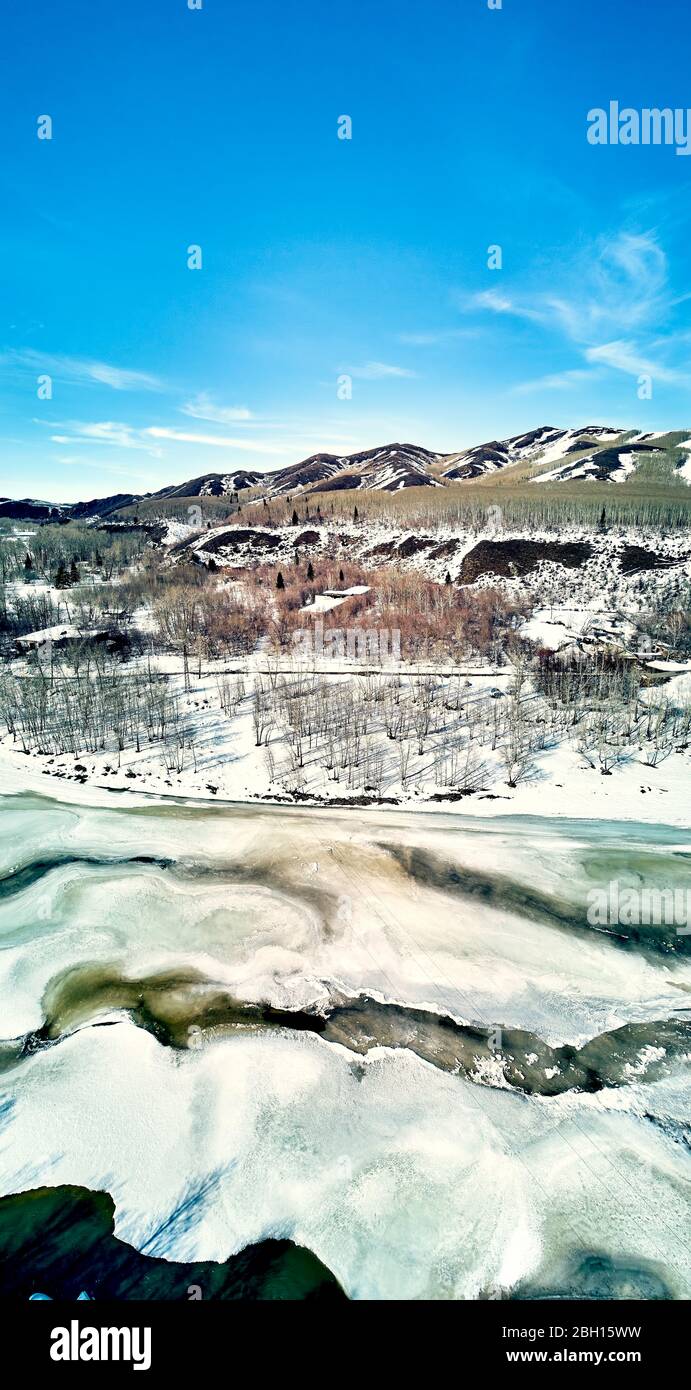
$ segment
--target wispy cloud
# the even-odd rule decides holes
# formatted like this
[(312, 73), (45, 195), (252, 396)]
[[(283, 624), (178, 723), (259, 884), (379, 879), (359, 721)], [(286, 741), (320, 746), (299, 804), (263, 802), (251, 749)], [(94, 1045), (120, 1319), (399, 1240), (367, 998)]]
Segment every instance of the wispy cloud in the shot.
[(597, 244), (564, 265), (560, 275), (558, 261), (549, 269), (552, 283), (561, 281), (561, 291), (548, 290), (526, 295), (513, 295), (493, 289), (479, 293), (471, 303), (477, 307), (554, 327), (575, 342), (595, 345), (593, 340), (603, 333), (622, 332), (658, 321), (671, 305), (667, 259), (653, 233), (624, 233), (608, 238), (602, 238)]
[(397, 336), (399, 342), (405, 345), (424, 347), (432, 347), (441, 345), (455, 339), (474, 337), (477, 331), (469, 328), (448, 328), (426, 331), (400, 332)]
[(354, 378), (365, 380), (378, 380), (388, 378), (411, 378), (417, 375), (413, 370), (396, 365), (375, 361), (368, 361), (362, 366), (353, 366), (341, 369)]
[(691, 385), (691, 374), (670, 367), (641, 353), (634, 341), (618, 340), (588, 349), (585, 355), (589, 361), (603, 364), (634, 376), (644, 374), (670, 384)]
[[(50, 427), (66, 432), (51, 434), (52, 442), (64, 445), (105, 445), (125, 449), (144, 450), (153, 456), (160, 457), (162, 452), (143, 438), (141, 432), (127, 424), (112, 421), (90, 422), (70, 421), (66, 422), (51, 422)], [(45, 424), (50, 423), (36, 419), (35, 423)]]
[(29, 370), (38, 374), (47, 374), (74, 383), (89, 383), (105, 385), (115, 390), (163, 391), (165, 385), (157, 378), (149, 374), (99, 361), (45, 353), (28, 350), (9, 350), (0, 355), (0, 362)]
[(492, 289), (477, 293), (464, 307), (477, 307), (487, 309), (497, 314), (502, 314), (537, 322), (546, 322), (548, 317), (544, 311), (537, 307), (524, 303), (520, 303), (503, 293)]
[(513, 388), (512, 394), (529, 394), (535, 392), (564, 390), (573, 389), (587, 381), (597, 379), (598, 371), (578, 368), (547, 375), (521, 383)]
[(288, 452), (285, 448), (263, 442), (256, 439), (232, 438), (224, 436), (182, 431), (165, 427), (150, 426), (141, 431), (142, 435), (150, 438), (166, 440), (189, 444), (195, 444), (221, 448), (237, 448), (253, 452), (282, 455)]
[(207, 393), (201, 392), (181, 407), (181, 412), (191, 417), (215, 423), (224, 424), (249, 421), (254, 418), (252, 412), (245, 407), (231, 406), (233, 407), (215, 405)]
[[(689, 363), (677, 360), (684, 336), (659, 329), (669, 323), (677, 306), (684, 301), (672, 294), (667, 257), (654, 232), (626, 232), (602, 239), (563, 266), (560, 274), (558, 261), (550, 270), (551, 288), (527, 293), (512, 293), (491, 289), (476, 295), (468, 307), (531, 322), (555, 334), (576, 349), (592, 368), (616, 370), (636, 377), (644, 373), (669, 384), (689, 384)], [(515, 386), (514, 392), (521, 393), (538, 389), (558, 389), (587, 380), (589, 373), (576, 368)]]
[[(34, 417), (33, 423), (51, 431), (50, 441), (64, 450), (61, 461), (76, 466), (83, 451), (86, 456), (88, 446), (103, 455), (118, 451), (136, 451), (158, 461), (167, 459), (172, 470), (184, 465), (201, 472), (200, 454), (202, 450), (222, 450), (236, 458), (247, 455), (257, 459), (257, 466), (261, 467), (261, 459), (296, 460), (313, 452), (316, 443), (321, 449), (330, 445), (345, 453), (344, 446), (353, 446), (358, 440), (333, 428), (333, 422), (327, 420), (323, 430), (310, 430), (306, 421), (276, 422), (264, 425), (261, 435), (241, 436), (155, 424), (137, 426), (121, 421), (106, 421), (59, 420)], [(115, 472), (111, 464), (104, 464), (104, 470)], [(123, 459), (123, 472), (128, 469)]]
[(101, 459), (97, 460), (86, 460), (82, 457), (59, 456), (56, 461), (61, 465), (67, 467), (76, 467), (80, 469), (90, 469), (96, 471), (102, 476), (123, 477), (150, 484), (150, 478), (149, 473), (142, 470), (133, 469), (119, 464), (105, 462)]

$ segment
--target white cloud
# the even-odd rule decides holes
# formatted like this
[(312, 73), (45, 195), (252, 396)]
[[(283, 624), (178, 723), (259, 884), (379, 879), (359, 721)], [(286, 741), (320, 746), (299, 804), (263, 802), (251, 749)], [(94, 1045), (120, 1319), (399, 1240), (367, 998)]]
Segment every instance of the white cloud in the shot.
[[(557, 260), (550, 266), (550, 278), (558, 287), (515, 296), (491, 288), (475, 296), (472, 305), (495, 313), (531, 321), (557, 333), (579, 350), (580, 356), (593, 365), (635, 375), (648, 374), (662, 382), (688, 385), (690, 378), (684, 362), (680, 368), (663, 360), (681, 347), (684, 335), (660, 334), (659, 327), (668, 320), (679, 301), (670, 293), (668, 260), (654, 233), (622, 232), (608, 238), (603, 238), (561, 268)], [(575, 369), (514, 387), (518, 394), (538, 388), (557, 389), (587, 379)], [(643, 335), (655, 333), (648, 346), (631, 340), (629, 334)]]
[(671, 384), (690, 385), (691, 375), (669, 367), (642, 354), (634, 342), (619, 340), (588, 349), (585, 354), (589, 361), (600, 363), (635, 376), (643, 374), (648, 375), (660, 381)]
[(355, 379), (376, 380), (388, 378), (411, 378), (417, 376), (413, 370), (390, 364), (376, 361), (370, 361), (361, 366), (342, 369)]
[(249, 421), (254, 418), (252, 412), (245, 407), (227, 407), (215, 405), (207, 393), (201, 392), (181, 407), (182, 413), (194, 418), (222, 424)]
[(95, 360), (73, 358), (68, 356), (48, 354), (31, 350), (13, 351), (2, 354), (0, 361), (10, 365), (24, 367), (39, 374), (43, 373), (77, 383), (91, 382), (106, 385), (116, 390), (162, 391), (164, 385), (155, 377), (145, 373)]
[(549, 374), (539, 378), (519, 384), (512, 389), (512, 394), (528, 394), (538, 391), (561, 390), (571, 389), (584, 382), (596, 379), (598, 375), (597, 371), (577, 368), (568, 370), (558, 373)]
[(286, 447), (257, 440), (180, 430), (161, 426), (152, 426), (137, 428), (125, 423), (111, 421), (91, 422), (69, 421), (63, 422), (47, 421), (36, 418), (34, 422), (59, 431), (51, 435), (52, 442), (62, 445), (105, 445), (127, 450), (139, 450), (147, 452), (153, 457), (162, 458), (163, 452), (158, 441), (240, 450), (254, 453), (283, 456), (290, 452)]
[(149, 483), (149, 474), (139, 470), (128, 468), (119, 464), (114, 464), (100, 460), (86, 460), (81, 457), (59, 456), (57, 462), (64, 466), (92, 469), (98, 472), (103, 476), (124, 477), (133, 479), (139, 482)]
[(563, 282), (559, 292), (541, 290), (529, 296), (515, 296), (493, 289), (481, 292), (471, 302), (474, 306), (559, 329), (573, 341), (592, 345), (601, 332), (629, 330), (633, 327), (658, 320), (668, 303), (668, 260), (653, 234), (620, 233), (614, 237), (604, 238), (561, 269), (558, 260), (550, 268), (550, 280)]
[(498, 314), (510, 315), (515, 317), (541, 321), (545, 317), (535, 309), (525, 305), (520, 305), (506, 295), (491, 289), (477, 293), (470, 302), (471, 306), (475, 306), (488, 309)]
[[(126, 424), (110, 421), (89, 423), (68, 421), (61, 425), (53, 421), (50, 427), (69, 431), (69, 433), (57, 433), (50, 436), (54, 443), (75, 445), (94, 444), (102, 444), (120, 448), (144, 450), (157, 457), (161, 457), (159, 450), (141, 438), (141, 432)], [(51, 423), (36, 419), (35, 423), (48, 424)]]
[(440, 345), (451, 340), (476, 336), (476, 330), (466, 329), (449, 328), (436, 330), (413, 332), (401, 332), (397, 335), (398, 341), (406, 345), (424, 347)]
[(150, 426), (139, 433), (151, 438), (223, 448), (234, 448), (261, 453), (282, 455), (286, 453), (286, 449), (255, 440), (251, 440), (176, 430), (171, 428)]

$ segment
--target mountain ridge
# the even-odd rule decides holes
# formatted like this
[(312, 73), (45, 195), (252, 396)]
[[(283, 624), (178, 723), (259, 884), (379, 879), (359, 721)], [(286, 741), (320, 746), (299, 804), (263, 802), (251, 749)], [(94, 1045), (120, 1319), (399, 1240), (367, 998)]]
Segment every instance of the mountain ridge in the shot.
[(669, 458), (671, 470), (687, 483), (691, 483), (691, 431), (648, 432), (591, 424), (577, 428), (546, 425), (502, 440), (490, 440), (459, 451), (445, 453), (414, 444), (394, 442), (342, 455), (321, 451), (291, 465), (266, 471), (238, 468), (220, 472), (207, 472), (152, 492), (116, 494), (73, 503), (57, 503), (31, 498), (0, 498), (0, 518), (32, 521), (102, 520), (136, 504), (176, 499), (226, 498), (238, 504), (242, 495), (250, 493), (249, 501), (346, 490), (395, 492), (412, 487), (451, 488), (509, 468), (528, 468), (528, 481), (536, 483), (589, 482), (621, 483), (633, 474), (643, 458)]

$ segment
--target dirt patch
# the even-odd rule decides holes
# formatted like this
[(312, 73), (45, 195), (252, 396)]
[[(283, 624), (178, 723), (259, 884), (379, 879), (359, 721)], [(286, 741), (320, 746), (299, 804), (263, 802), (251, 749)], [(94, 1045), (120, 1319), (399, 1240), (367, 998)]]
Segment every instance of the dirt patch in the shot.
[(458, 540), (454, 539), (450, 539), (435, 547), (430, 553), (428, 559), (438, 559), (447, 558), (453, 555), (458, 548), (459, 544)]
[(355, 795), (351, 797), (325, 797), (306, 792), (296, 788), (286, 796), (275, 796), (268, 794), (260, 796), (258, 800), (268, 801), (274, 804), (290, 804), (297, 802), (318, 806), (344, 808), (352, 808), (365, 807), (376, 805), (387, 806), (396, 806), (400, 804), (399, 798), (373, 795)]
[(395, 545), (394, 540), (377, 544), (366, 552), (364, 558), (370, 558), (386, 556), (390, 557), (394, 551)]
[(620, 566), (622, 573), (631, 574), (640, 571), (649, 571), (669, 568), (675, 565), (684, 563), (689, 555), (684, 555), (677, 557), (663, 557), (638, 545), (626, 545), (622, 551), (620, 559)]
[(206, 553), (217, 553), (223, 550), (234, 550), (244, 546), (255, 551), (261, 551), (274, 550), (280, 545), (281, 537), (273, 533), (237, 527), (233, 527), (210, 538), (204, 542), (203, 548)]
[(320, 539), (319, 533), (315, 530), (305, 530), (296, 537), (294, 542), (295, 546), (312, 546), (319, 543)]
[(397, 554), (402, 557), (406, 558), (418, 553), (423, 550), (429, 548), (433, 543), (431, 539), (411, 536), (400, 542), (397, 548)]
[(551, 561), (571, 569), (581, 567), (592, 556), (592, 546), (586, 542), (549, 542), (519, 540), (481, 541), (463, 559), (458, 583), (470, 584), (483, 575), (490, 574), (505, 577), (521, 576), (530, 573), (543, 561)]

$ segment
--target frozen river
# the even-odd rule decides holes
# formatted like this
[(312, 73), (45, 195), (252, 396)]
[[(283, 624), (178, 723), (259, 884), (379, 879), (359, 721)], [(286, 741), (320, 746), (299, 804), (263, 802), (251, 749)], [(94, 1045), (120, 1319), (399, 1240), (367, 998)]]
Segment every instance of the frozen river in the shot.
[(69, 1184), (112, 1195), (116, 1235), (144, 1253), (173, 1261), (219, 1261), (268, 1238), (287, 1239), (317, 1255), (351, 1297), (385, 1299), (568, 1296), (690, 1297), (691, 1293), (691, 956), (688, 937), (669, 925), (588, 925), (588, 903), (611, 885), (685, 891), (691, 883), (691, 834), (664, 826), (357, 810), (167, 804), (87, 806), (26, 793), (0, 797), (0, 1196)]

